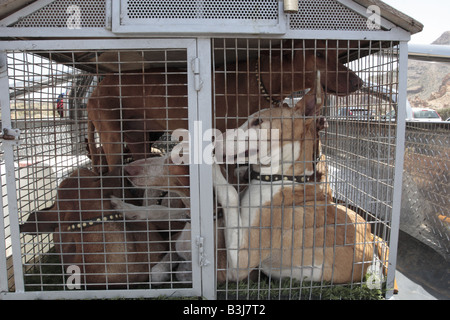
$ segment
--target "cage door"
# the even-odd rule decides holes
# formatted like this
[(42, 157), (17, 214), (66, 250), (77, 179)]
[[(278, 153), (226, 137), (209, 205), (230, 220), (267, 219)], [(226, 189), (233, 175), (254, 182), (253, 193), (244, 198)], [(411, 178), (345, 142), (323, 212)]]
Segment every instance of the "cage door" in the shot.
[[(197, 40), (136, 40), (115, 41), (61, 41), (56, 51), (50, 42), (22, 42), (17, 45), (1, 46), (7, 66), (1, 87), (2, 123), (4, 128), (20, 128), (20, 136), (13, 141), (3, 142), (4, 155), (1, 170), (5, 225), (1, 234), (7, 244), (6, 254), (11, 256), (1, 257), (0, 264), (12, 261), (0, 276), (1, 280), (8, 278), (12, 284), (1, 283), (2, 289), (7, 287), (11, 295), (36, 295), (49, 298), (88, 298), (94, 296), (151, 297), (165, 295), (202, 296), (201, 266), (207, 253), (201, 243), (211, 243), (200, 231), (199, 164), (187, 163), (186, 173), (171, 172), (157, 177), (171, 182), (166, 186), (169, 192), (143, 196), (135, 183), (132, 192), (125, 184), (129, 184), (131, 172), (126, 158), (130, 156), (133, 161), (151, 158), (156, 151), (159, 160), (169, 153), (171, 145), (179, 143), (169, 138), (176, 129), (186, 130), (194, 138), (195, 123), (198, 119), (198, 98), (201, 92), (210, 96), (210, 91), (199, 91), (199, 73), (194, 70), (197, 64)], [(125, 202), (136, 203), (155, 200), (172, 212), (177, 211), (167, 202), (186, 200), (188, 216), (182, 222), (189, 221), (189, 228), (179, 227), (169, 221), (165, 227), (156, 227), (146, 218), (116, 220), (117, 207), (110, 207), (112, 195)], [(35, 228), (39, 221), (30, 224), (35, 230), (22, 229), (33, 213), (55, 205), (56, 216), (61, 217), (75, 210), (78, 214), (65, 220), (59, 218), (51, 231)], [(95, 120), (97, 125), (92, 144), (100, 150), (99, 156), (106, 157), (107, 145), (119, 145), (118, 162), (94, 163), (92, 149), (87, 150), (84, 142), (88, 135), (87, 127)], [(104, 278), (99, 282), (82, 281), (81, 286), (73, 286), (68, 269), (71, 264), (81, 266), (82, 280), (92, 266), (101, 265)], [(168, 270), (169, 278), (148, 278), (155, 273), (153, 266), (157, 255), (169, 257), (159, 262), (171, 267), (183, 264), (183, 268)], [(181, 240), (185, 255), (183, 263), (170, 256), (175, 255), (175, 234), (178, 229), (187, 230), (187, 236)], [(185, 197), (172, 193), (172, 179), (184, 179)], [(101, 133), (117, 133), (117, 139), (106, 139)], [(74, 254), (69, 244), (81, 245), (82, 249)], [(152, 249), (156, 233), (160, 247)], [(101, 105), (105, 108), (89, 109), (89, 104)], [(88, 114), (93, 110), (101, 115), (96, 118)], [(82, 238), (65, 241), (67, 235)], [(95, 209), (84, 207), (86, 203), (94, 204)], [(72, 196), (66, 197), (61, 191), (69, 191)], [(120, 235), (118, 239), (106, 240), (113, 235)], [(96, 244), (98, 251), (87, 252)], [(83, 262), (72, 263), (73, 257)], [(213, 257), (209, 254), (208, 258), (212, 266)], [(96, 239), (90, 242), (91, 235), (96, 235)], [(209, 66), (206, 60), (204, 66), (207, 71)], [(116, 118), (106, 118), (116, 113)], [(104, 260), (95, 258), (100, 254)], [(155, 133), (164, 134), (155, 138)], [(118, 123), (118, 130), (113, 124)]]

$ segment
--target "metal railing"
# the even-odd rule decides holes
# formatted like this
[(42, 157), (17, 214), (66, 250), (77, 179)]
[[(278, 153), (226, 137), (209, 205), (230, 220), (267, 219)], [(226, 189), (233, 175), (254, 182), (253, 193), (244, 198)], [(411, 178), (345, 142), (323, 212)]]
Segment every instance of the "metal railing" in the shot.
[(400, 229), (420, 240), (442, 255), (446, 260), (450, 261), (450, 160), (450, 122), (408, 122), (406, 133), (402, 204)]

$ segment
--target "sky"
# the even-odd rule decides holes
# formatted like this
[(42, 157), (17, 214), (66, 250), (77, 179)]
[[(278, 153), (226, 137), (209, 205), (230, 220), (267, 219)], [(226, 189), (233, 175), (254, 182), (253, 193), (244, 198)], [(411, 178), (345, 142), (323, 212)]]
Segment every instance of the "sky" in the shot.
[(424, 25), (424, 29), (422, 32), (412, 36), (410, 43), (415, 44), (429, 44), (441, 36), (446, 31), (450, 31), (450, 0), (382, 0), (382, 1), (400, 11), (420, 22)]

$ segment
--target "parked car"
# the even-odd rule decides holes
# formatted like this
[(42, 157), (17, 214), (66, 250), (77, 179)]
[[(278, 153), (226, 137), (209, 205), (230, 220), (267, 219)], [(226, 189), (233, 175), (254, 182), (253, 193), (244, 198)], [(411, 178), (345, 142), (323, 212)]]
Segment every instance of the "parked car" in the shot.
[[(428, 108), (412, 108), (409, 102), (407, 100), (406, 111), (406, 121), (425, 122), (443, 121), (439, 115), (435, 110)], [(396, 112), (397, 111), (393, 110), (380, 118), (383, 120), (390, 121), (395, 121), (396, 117)]]
[(380, 117), (382, 121), (383, 120), (390, 121), (395, 121), (396, 119), (396, 110), (392, 110), (391, 112), (387, 113), (387, 114)]
[(369, 120), (374, 119), (374, 115), (371, 111), (366, 108), (356, 107), (346, 107), (339, 109), (338, 116), (344, 118), (348, 119), (363, 120)]
[(440, 116), (435, 110), (427, 108), (412, 108), (412, 114), (413, 116), (411, 120), (414, 121), (425, 121), (423, 122), (432, 121), (442, 121), (442, 120)]

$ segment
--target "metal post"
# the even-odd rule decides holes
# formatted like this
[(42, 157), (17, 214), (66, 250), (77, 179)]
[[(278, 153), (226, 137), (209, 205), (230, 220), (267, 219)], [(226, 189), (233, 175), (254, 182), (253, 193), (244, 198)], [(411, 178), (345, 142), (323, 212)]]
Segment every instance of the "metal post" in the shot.
[[(201, 195), (200, 208), (200, 214), (201, 234), (204, 239), (208, 239), (204, 243), (203, 248), (205, 256), (211, 263), (202, 267), (202, 296), (210, 300), (216, 300), (216, 294), (215, 268), (214, 235), (214, 223), (213, 218), (214, 214), (212, 176), (212, 167), (204, 161), (201, 161), (199, 172), (199, 194)], [(200, 66), (201, 81), (202, 87), (198, 94), (198, 116), (204, 130), (212, 128), (212, 108), (211, 103), (212, 99), (211, 95), (212, 91), (211, 66), (211, 40), (207, 38), (197, 40), (197, 49)], [(202, 141), (202, 145), (200, 151), (204, 150), (209, 141)]]
[(408, 43), (403, 41), (399, 46), (399, 81), (397, 117), (397, 131), (395, 165), (394, 191), (391, 224), (390, 247), (387, 281), (386, 285), (387, 287), (386, 298), (389, 299), (393, 296), (397, 255), (400, 221), (402, 192), (403, 170), (405, 147), (406, 118), (407, 84), (408, 54)]
[[(7, 292), (9, 288), (8, 286), (7, 263), (6, 251), (5, 238), (6, 238), (5, 231), (4, 217), (3, 214), (0, 220), (0, 275), (0, 294), (4, 292)], [(3, 198), (3, 194), (4, 193), (0, 192), (0, 204), (1, 208), (4, 208)], [(0, 173), (1, 175), (1, 170)]]
[[(18, 210), (14, 161), (13, 147), (18, 144), (18, 140), (14, 139), (15, 140), (3, 140), (2, 145), (3, 145), (5, 165), (8, 203), (10, 225), (12, 245), (14, 276), (15, 286), (16, 292), (24, 292), (24, 288), (23, 271), (21, 257), (20, 236)], [(6, 91), (0, 94), (0, 102), (2, 118), (2, 133), (6, 129), (11, 131), (12, 127), (10, 108), (9, 93), (8, 91), (9, 85), (7, 69), (7, 53), (3, 50), (0, 54), (0, 88), (2, 88)], [(6, 281), (6, 285), (2, 283), (2, 291), (4, 286), (4, 285), (8, 286)], [(2, 233), (4, 233), (4, 229), (2, 227)], [(1, 253), (4, 254), (5, 250)]]
[[(8, 292), (8, 281), (7, 270), (6, 257), (5, 234), (4, 217), (2, 211), (2, 216), (0, 219), (0, 283), (0, 292)], [(0, 54), (0, 82), (3, 83), (8, 81), (7, 74), (7, 62), (6, 55), (3, 51)], [(8, 109), (6, 104), (9, 104), (9, 99), (5, 98), (10, 96), (6, 89), (9, 86), (2, 86), (5, 92), (0, 92), (0, 106), (2, 110), (2, 114), (5, 114), (5, 111)], [(1, 208), (4, 208), (3, 199), (3, 194), (4, 193), (0, 192), (0, 204)], [(6, 81), (2, 79), (5, 77)]]

